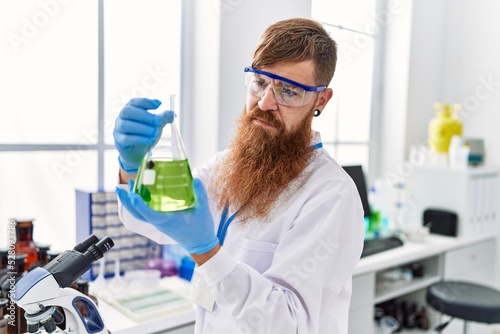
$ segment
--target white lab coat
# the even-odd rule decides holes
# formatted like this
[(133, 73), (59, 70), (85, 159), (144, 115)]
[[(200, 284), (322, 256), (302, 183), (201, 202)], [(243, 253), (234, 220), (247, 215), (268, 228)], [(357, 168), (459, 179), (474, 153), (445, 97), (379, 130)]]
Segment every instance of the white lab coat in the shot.
[[(363, 210), (357, 190), (352, 180), (324, 149), (316, 149), (314, 157), (302, 176), (302, 182), (296, 182), (279, 201), (267, 221), (252, 221), (244, 225), (239, 224), (237, 216), (229, 227), (223, 247), (215, 256), (195, 270), (195, 275), (205, 281), (216, 304), (211, 312), (201, 307), (197, 307), (195, 333), (238, 334), (290, 333), (309, 334), (321, 333), (336, 334), (347, 334), (349, 305), (351, 296), (352, 272), (360, 257), (364, 235)], [(126, 227), (161, 243), (169, 243), (169, 239), (149, 224), (138, 221), (120, 206), (120, 216)], [(219, 154), (213, 161), (192, 172), (205, 183), (212, 169), (224, 154)], [(222, 214), (211, 206), (216, 232)], [(317, 133), (315, 143), (321, 141)]]

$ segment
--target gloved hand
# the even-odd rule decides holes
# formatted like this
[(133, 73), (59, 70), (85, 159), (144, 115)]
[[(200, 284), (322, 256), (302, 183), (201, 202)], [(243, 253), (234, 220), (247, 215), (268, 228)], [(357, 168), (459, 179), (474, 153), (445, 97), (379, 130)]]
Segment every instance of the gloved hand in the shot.
[(122, 188), (116, 188), (116, 191), (123, 206), (137, 219), (144, 221), (153, 225), (161, 232), (169, 236), (190, 253), (195, 254), (200, 254), (205, 253), (213, 249), (219, 242), (214, 231), (214, 225), (211, 213), (209, 209), (207, 194), (201, 181), (195, 178), (193, 181), (193, 187), (196, 198), (196, 202), (195, 207), (181, 211), (171, 212), (159, 212), (150, 208), (139, 195), (133, 192), (133, 180), (129, 181), (129, 192)]
[(129, 101), (121, 111), (115, 122), (115, 127), (113, 133), (116, 147), (119, 153), (119, 166), (126, 172), (132, 174), (138, 173), (137, 172), (143, 157), (158, 141), (161, 135), (161, 131), (166, 124), (172, 122), (175, 116), (173, 111), (166, 111), (155, 115), (147, 110), (156, 109), (162, 104), (159, 100), (153, 100), (145, 98), (134, 98)]

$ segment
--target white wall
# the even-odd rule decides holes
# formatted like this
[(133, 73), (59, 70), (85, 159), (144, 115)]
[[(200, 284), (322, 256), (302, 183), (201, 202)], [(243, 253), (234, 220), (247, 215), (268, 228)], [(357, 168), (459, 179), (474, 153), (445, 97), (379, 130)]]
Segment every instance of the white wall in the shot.
[(498, 146), (500, 142), (500, 46), (498, 35), (500, 31), (500, 21), (498, 17), (500, 10), (500, 2), (495, 0), (480, 0), (476, 1), (460, 0), (448, 0), (450, 9), (446, 34), (448, 47), (446, 61), (444, 65), (443, 86), (443, 97), (447, 100), (463, 103), (465, 107), (462, 117), (464, 125), (464, 132), (466, 136), (484, 138), (487, 152), (486, 158), (489, 165), (500, 166), (500, 151)]
[[(409, 59), (400, 59), (401, 62), (409, 62), (409, 71), (407, 81), (402, 81), (401, 73), (398, 78), (393, 74), (388, 76), (389, 82), (399, 81), (399, 85), (407, 89), (407, 100), (405, 108), (399, 112), (405, 115), (404, 138), (400, 138), (400, 129), (394, 129), (394, 124), (384, 122), (382, 127), (387, 132), (395, 131), (396, 135), (393, 140), (403, 139), (404, 145), (403, 151), (388, 150), (383, 157), (386, 162), (398, 155), (407, 157), (410, 145), (426, 142), (428, 121), (435, 115), (432, 105), (435, 101), (456, 102), (464, 104), (465, 108), (461, 114), (464, 125), (464, 135), (470, 137), (482, 137), (485, 141), (487, 152), (487, 164), (500, 165), (500, 151), (496, 149), (495, 144), (500, 142), (500, 133), (497, 127), (500, 122), (500, 86), (500, 44), (497, 36), (500, 31), (500, 22), (496, 16), (500, 9), (500, 2), (493, 0), (472, 1), (468, 0), (419, 0), (413, 2), (411, 23)], [(386, 91), (386, 100), (398, 97)], [(395, 52), (388, 44), (388, 56)], [(387, 66), (394, 66), (394, 62), (389, 61)], [(392, 45), (397, 50), (399, 46)], [(392, 164), (386, 163), (386, 168)]]
[[(424, 143), (427, 138), (427, 128), (429, 120), (435, 115), (432, 105), (437, 101), (456, 102), (463, 103), (466, 109), (461, 113), (464, 126), (464, 135), (470, 137), (479, 137), (484, 138), (487, 150), (487, 163), (500, 166), (500, 154), (495, 151), (495, 143), (499, 141), (496, 124), (500, 124), (500, 113), (495, 111), (500, 105), (500, 66), (498, 62), (500, 54), (500, 45), (497, 41), (497, 33), (500, 29), (500, 21), (494, 16), (500, 9), (500, 2), (493, 0), (472, 1), (468, 0), (419, 0), (411, 2), (402, 2), (405, 14), (408, 9), (408, 3), (412, 3), (409, 18), (406, 14), (395, 17), (395, 21), (388, 26), (388, 39), (386, 51), (384, 102), (379, 138), (381, 156), (377, 164), (377, 174), (382, 175), (388, 171), (395, 170), (403, 157), (407, 157), (410, 146), (415, 143)], [(395, 101), (402, 98), (406, 101), (403, 103)], [(490, 85), (483, 83), (490, 81)]]
[(228, 146), (236, 128), (236, 122), (242, 110), (246, 97), (243, 68), (251, 64), (252, 52), (256, 45), (261, 34), (267, 26), (279, 20), (295, 17), (311, 17), (311, 0), (218, 0), (214, 1), (198, 0), (188, 0), (189, 16), (192, 21), (186, 23), (190, 26), (185, 39), (192, 39), (192, 43), (185, 45), (184, 58), (186, 71), (184, 75), (186, 82), (183, 90), (184, 126), (190, 127), (193, 131), (185, 131), (185, 145), (192, 165), (195, 166), (212, 157), (215, 152)]
[[(435, 114), (432, 105), (437, 101), (462, 103), (465, 107), (461, 115), (464, 126), (464, 136), (469, 137), (476, 137), (485, 139), (487, 165), (500, 166), (500, 151), (497, 146), (500, 142), (500, 44), (498, 40), (500, 4), (497, 0), (418, 0), (413, 2), (411, 10), (411, 30), (400, 29), (400, 42), (387, 42), (386, 80), (388, 81), (385, 88), (382, 123), (380, 127), (380, 160), (377, 165), (377, 173), (382, 176), (389, 171), (404, 177), (411, 175), (411, 166), (403, 165), (403, 158), (407, 158), (410, 145), (416, 143), (426, 143), (428, 122)], [(500, 256), (497, 255), (497, 282), (500, 283)], [(408, 58), (404, 54), (405, 42), (409, 38)], [(394, 62), (394, 54), (399, 52), (402, 56), (398, 62)], [(391, 66), (399, 68), (402, 72), (390, 68)], [(397, 30), (398, 25), (388, 28)], [(406, 102), (400, 102), (406, 98)]]

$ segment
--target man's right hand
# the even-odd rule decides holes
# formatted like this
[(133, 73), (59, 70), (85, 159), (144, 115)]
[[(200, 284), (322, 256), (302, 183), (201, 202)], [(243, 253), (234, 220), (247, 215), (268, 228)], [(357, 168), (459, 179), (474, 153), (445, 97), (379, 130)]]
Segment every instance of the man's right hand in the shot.
[(159, 100), (153, 100), (145, 98), (134, 98), (129, 101), (121, 111), (115, 122), (115, 127), (113, 133), (115, 145), (119, 153), (119, 165), (126, 173), (133, 174), (137, 173), (139, 167), (142, 160), (145, 155), (157, 142), (165, 125), (173, 121), (175, 115), (173, 111), (167, 111), (157, 114), (150, 113), (148, 110), (153, 110), (158, 108), (161, 103)]

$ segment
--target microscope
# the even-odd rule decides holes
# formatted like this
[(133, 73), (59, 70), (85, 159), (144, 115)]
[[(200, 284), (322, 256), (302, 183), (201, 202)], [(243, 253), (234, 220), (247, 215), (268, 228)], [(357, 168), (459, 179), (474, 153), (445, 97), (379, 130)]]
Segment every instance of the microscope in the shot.
[[(20, 279), (15, 286), (14, 302), (25, 311), (25, 316), (29, 333), (73, 333), (77, 334), (92, 333), (108, 333), (100, 316), (96, 305), (89, 297), (70, 287), (73, 282), (90, 269), (93, 262), (103, 257), (104, 253), (111, 249), (114, 245), (113, 241), (107, 236), (99, 240), (95, 235), (91, 235), (72, 249), (62, 253), (43, 267), (35, 268)], [(62, 323), (66, 318), (66, 329), (60, 329), (55, 325)], [(61, 307), (64, 313), (60, 312)]]

